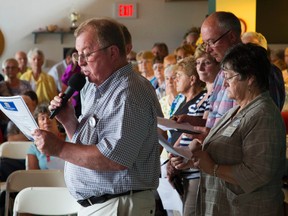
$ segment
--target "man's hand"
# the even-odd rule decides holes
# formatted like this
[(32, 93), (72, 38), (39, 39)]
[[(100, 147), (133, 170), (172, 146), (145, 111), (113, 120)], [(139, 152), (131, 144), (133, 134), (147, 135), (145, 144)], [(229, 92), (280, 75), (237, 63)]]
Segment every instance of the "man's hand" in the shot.
[(43, 154), (51, 156), (59, 156), (60, 152), (62, 151), (63, 145), (63, 141), (57, 137), (57, 136), (52, 133), (48, 131), (37, 129), (33, 132), (32, 131), (32, 135), (34, 139), (34, 143), (37, 147), (38, 150)]
[[(75, 110), (72, 105), (71, 103), (67, 103), (64, 107), (62, 107), (61, 111), (55, 116), (58, 121), (63, 124), (71, 119), (72, 116), (75, 116)], [(50, 111), (55, 110), (55, 109), (60, 107), (62, 104), (63, 99), (61, 98), (63, 95), (63, 93), (58, 94), (60, 95), (54, 97), (53, 100), (50, 101), (50, 104), (48, 108)]]

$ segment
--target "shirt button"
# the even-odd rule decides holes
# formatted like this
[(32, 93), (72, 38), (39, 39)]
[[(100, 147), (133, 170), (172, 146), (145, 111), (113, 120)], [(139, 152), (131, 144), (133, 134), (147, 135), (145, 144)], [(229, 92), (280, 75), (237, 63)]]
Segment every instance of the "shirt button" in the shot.
[(95, 127), (96, 125), (96, 121), (95, 116), (94, 118), (93, 116), (89, 118), (89, 124), (91, 127)]

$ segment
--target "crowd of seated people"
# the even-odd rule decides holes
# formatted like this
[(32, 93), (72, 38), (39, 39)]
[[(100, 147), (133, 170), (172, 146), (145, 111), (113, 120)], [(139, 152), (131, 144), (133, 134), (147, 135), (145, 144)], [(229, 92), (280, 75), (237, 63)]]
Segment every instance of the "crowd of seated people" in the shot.
[[(272, 55), (268, 57), (268, 43), (262, 34), (255, 32), (247, 32), (242, 35), (235, 23), (230, 22), (231, 28), (227, 29), (218, 26), (216, 22), (221, 22), (226, 19), (234, 19), (228, 16), (223, 15), (223, 20), (217, 17), (222, 15), (215, 14), (214, 20), (207, 20), (204, 26), (198, 27), (192, 27), (184, 33), (183, 41), (179, 41), (179, 46), (169, 51), (167, 43), (151, 41), (152, 46), (139, 51), (132, 50), (132, 38), (127, 28), (121, 25), (126, 42), (127, 61), (133, 65), (135, 72), (149, 80), (157, 96), (165, 118), (170, 118), (180, 122), (185, 121), (203, 128), (203, 133), (195, 136), (173, 131), (167, 132), (167, 139), (174, 147), (181, 146), (188, 146), (196, 138), (201, 144), (209, 132), (229, 109), (235, 106), (235, 101), (232, 97), (228, 97), (226, 91), (228, 78), (223, 73), (228, 67), (236, 70), (235, 65), (226, 65), (226, 69), (220, 68), (221, 62), (228, 51), (238, 44), (254, 43), (267, 49), (267, 58), (271, 61), (268, 85), (269, 94), (281, 112), (285, 99), (284, 82), (288, 85), (288, 74), (287, 70), (288, 60), (288, 48), (280, 52), (271, 51)], [(43, 51), (33, 47), (27, 54), (21, 50), (15, 54), (15, 58), (8, 58), (2, 62), (2, 74), (4, 80), (0, 82), (0, 96), (22, 95), (29, 109), (33, 113), (40, 128), (47, 130), (54, 130), (57, 135), (61, 134), (55, 120), (50, 121), (47, 105), (59, 92), (65, 91), (69, 78), (75, 73), (80, 73), (81, 69), (73, 58), (74, 49), (66, 55), (67, 59), (52, 67), (47, 74), (43, 69), (45, 59)], [(201, 169), (191, 163), (180, 171), (184, 185), (183, 210), (183, 215), (190, 215), (195, 212), (196, 200)], [(28, 140), (15, 125), (3, 116), (0, 121), (1, 130), (0, 135), (0, 142)], [(48, 169), (47, 162), (54, 159), (46, 155), (41, 154), (33, 144), (28, 152), (28, 169)], [(72, 99), (77, 115), (81, 116), (81, 103), (80, 94), (76, 93)], [(170, 163), (167, 164), (169, 181), (174, 176), (173, 172), (177, 173), (177, 166)], [(36, 101), (29, 97), (32, 91), (36, 96)], [(57, 71), (57, 66), (61, 63), (61, 71)], [(218, 114), (215, 110), (217, 106), (221, 107)], [(213, 171), (217, 171), (217, 166)]]

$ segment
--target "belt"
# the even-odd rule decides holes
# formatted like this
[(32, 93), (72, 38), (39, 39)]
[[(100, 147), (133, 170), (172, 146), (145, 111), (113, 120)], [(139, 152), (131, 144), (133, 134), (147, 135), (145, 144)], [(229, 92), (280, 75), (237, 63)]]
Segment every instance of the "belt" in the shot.
[(101, 196), (98, 197), (94, 196), (91, 197), (83, 200), (78, 200), (77, 202), (84, 207), (87, 207), (96, 204), (103, 203), (109, 200), (110, 199), (115, 198), (120, 196), (124, 196), (127, 195), (144, 191), (145, 190), (133, 190), (118, 194), (105, 194)]

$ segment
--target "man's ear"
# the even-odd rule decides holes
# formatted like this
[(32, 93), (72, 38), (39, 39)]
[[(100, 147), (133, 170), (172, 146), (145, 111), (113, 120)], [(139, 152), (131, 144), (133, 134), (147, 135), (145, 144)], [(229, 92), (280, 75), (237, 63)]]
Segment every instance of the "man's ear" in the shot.
[(108, 50), (109, 48), (110, 56), (113, 60), (114, 60), (119, 58), (120, 54), (119, 48), (115, 45), (113, 45), (107, 48)]
[(231, 31), (229, 34), (230, 40), (233, 44), (238, 43), (238, 38), (239, 38), (236, 34), (235, 32)]

